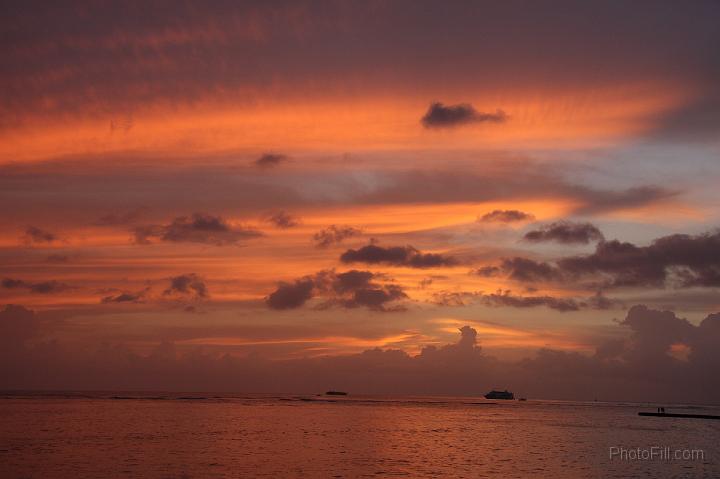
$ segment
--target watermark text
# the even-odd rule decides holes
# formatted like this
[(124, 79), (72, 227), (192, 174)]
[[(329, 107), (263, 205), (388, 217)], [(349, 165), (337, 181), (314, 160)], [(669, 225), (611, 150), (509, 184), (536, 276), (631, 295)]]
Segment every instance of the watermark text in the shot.
[(628, 447), (619, 446), (611, 446), (609, 449), (609, 456), (610, 460), (630, 461), (705, 461), (705, 451), (701, 449), (679, 449), (668, 446)]

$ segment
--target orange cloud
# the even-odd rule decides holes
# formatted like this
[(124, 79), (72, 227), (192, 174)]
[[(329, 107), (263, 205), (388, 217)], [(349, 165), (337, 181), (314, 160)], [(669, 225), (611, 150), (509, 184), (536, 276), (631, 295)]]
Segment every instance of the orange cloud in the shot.
[(479, 105), (501, 106), (510, 117), (503, 125), (481, 125), (449, 131), (427, 131), (418, 122), (431, 97), (383, 95), (361, 96), (325, 96), (316, 98), (311, 94), (302, 99), (290, 97), (281, 102), (260, 95), (252, 104), (241, 99), (209, 97), (190, 106), (151, 103), (130, 113), (61, 119), (57, 121), (29, 117), (21, 126), (0, 131), (0, 162), (17, 161), (35, 161), (66, 156), (104, 154), (131, 151), (140, 151), (178, 158), (223, 152), (256, 152), (271, 148), (281, 148), (287, 151), (318, 151), (331, 152), (393, 150), (413, 149), (534, 148), (594, 147), (613, 143), (651, 128), (653, 115), (682, 103), (686, 97), (666, 85), (642, 84), (630, 87), (588, 91), (560, 92), (547, 91), (539, 96), (526, 91), (511, 91), (484, 97), (468, 90), (463, 96)]

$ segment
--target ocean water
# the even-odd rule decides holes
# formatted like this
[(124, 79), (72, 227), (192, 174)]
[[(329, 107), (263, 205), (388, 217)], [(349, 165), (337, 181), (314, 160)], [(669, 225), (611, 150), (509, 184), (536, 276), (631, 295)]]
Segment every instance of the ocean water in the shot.
[[(654, 405), (544, 401), (489, 401), (479, 398), (267, 396), (245, 396), (194, 394), (82, 394), (42, 395), (6, 394), (0, 398), (0, 477), (5, 478), (197, 478), (304, 477), (315, 478), (402, 477), (418, 478), (433, 477), (550, 477), (554, 478), (671, 477), (720, 477), (720, 421), (712, 420), (639, 417), (637, 411), (654, 411)], [(678, 406), (667, 411), (720, 414), (719, 408)]]

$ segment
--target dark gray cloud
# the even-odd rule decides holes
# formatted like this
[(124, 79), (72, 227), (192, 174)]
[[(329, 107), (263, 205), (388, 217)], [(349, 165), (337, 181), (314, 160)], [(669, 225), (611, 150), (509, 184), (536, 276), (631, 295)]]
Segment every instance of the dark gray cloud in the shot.
[(407, 298), (407, 295), (399, 285), (390, 284), (381, 286), (376, 285), (372, 285), (354, 290), (351, 297), (338, 300), (343, 306), (348, 308), (363, 307), (377, 311), (404, 311), (405, 307), (398, 305), (388, 308), (387, 303)]
[(507, 223), (533, 220), (535, 217), (531, 214), (516, 210), (493, 210), (493, 211), (485, 214), (477, 219), (480, 222), (494, 222)]
[(345, 272), (336, 274), (332, 282), (332, 287), (337, 293), (342, 294), (360, 289), (367, 288), (371, 285), (371, 281), (377, 275), (369, 271), (352, 270)]
[(315, 285), (313, 278), (307, 277), (296, 280), (292, 283), (284, 282), (279, 283), (277, 289), (266, 298), (266, 303), (271, 309), (282, 310), (299, 308), (312, 298)]
[(531, 242), (556, 242), (564, 244), (587, 244), (592, 242), (605, 240), (603, 234), (597, 227), (590, 223), (575, 223), (567, 221), (560, 221), (543, 226), (538, 229), (530, 231), (525, 234), (524, 239)]
[(168, 288), (164, 290), (163, 295), (167, 296), (171, 295), (190, 296), (196, 299), (204, 299), (208, 297), (209, 293), (206, 284), (199, 276), (194, 273), (189, 273), (170, 278), (170, 284)]
[(715, 372), (720, 365), (720, 354), (718, 354), (718, 344), (720, 344), (720, 313), (715, 313), (706, 316), (697, 328), (696, 333), (691, 335), (692, 339), (690, 343), (691, 349), (688, 359), (696, 363), (708, 365)]
[(524, 282), (556, 282), (577, 284), (584, 282), (601, 288), (634, 287), (720, 287), (720, 231), (696, 235), (677, 234), (658, 238), (647, 246), (638, 246), (631, 243), (614, 240), (599, 242), (592, 254), (563, 257), (552, 262), (538, 261), (522, 257), (506, 258), (497, 266), (487, 266), (474, 271), (481, 276), (496, 275), (502, 273), (514, 280)]
[(329, 300), (328, 305), (339, 304), (347, 308), (364, 307), (378, 311), (400, 311), (404, 309), (401, 305), (386, 306), (391, 303), (408, 297), (399, 285), (389, 284), (380, 284), (372, 280), (383, 279), (383, 275), (367, 271), (351, 270), (346, 272), (336, 274), (332, 281), (331, 286), (337, 296)]
[(662, 237), (655, 240), (648, 246), (637, 246), (631, 243), (616, 240), (600, 242), (593, 254), (563, 258), (557, 261), (557, 266), (563, 273), (572, 277), (581, 277), (591, 275), (600, 275), (605, 277), (606, 284), (613, 287), (626, 286), (664, 286), (669, 283), (681, 287), (713, 287), (720, 286), (720, 231), (695, 236), (679, 234)]
[[(397, 312), (406, 310), (403, 305), (396, 303), (408, 297), (401, 286), (388, 283), (389, 279), (385, 275), (364, 271), (352, 270), (347, 272), (337, 274), (332, 286), (337, 296), (329, 300), (329, 304), (338, 303), (347, 308), (365, 307), (371, 310), (386, 312)], [(384, 280), (383, 284), (377, 281)]]
[[(388, 278), (383, 275), (367, 271), (351, 270), (346, 272), (324, 271), (298, 279), (291, 283), (285, 282), (279, 283), (277, 289), (266, 298), (266, 303), (270, 308), (279, 310), (299, 308), (314, 297), (324, 298), (325, 302), (320, 305), (321, 309), (337, 306), (348, 308), (365, 307), (371, 310), (384, 312), (405, 310), (402, 306), (395, 303), (408, 297), (401, 287), (387, 282)], [(379, 280), (385, 281), (380, 284)]]
[(260, 237), (262, 233), (256, 230), (240, 226), (231, 226), (223, 218), (202, 213), (195, 213), (190, 217), (184, 216), (175, 218), (172, 222), (166, 225), (149, 225), (139, 226), (134, 229), (135, 241), (140, 244), (148, 244), (153, 239), (169, 242), (189, 242), (211, 244), (219, 246), (237, 244), (244, 240)]
[(254, 162), (255, 166), (261, 169), (269, 169), (274, 168), (278, 166), (282, 163), (287, 161), (289, 159), (286, 155), (271, 153), (266, 153), (262, 155)]
[(299, 219), (289, 214), (284, 211), (280, 211), (268, 217), (268, 221), (278, 228), (282, 229), (286, 229), (294, 227), (300, 224)]
[(341, 243), (343, 240), (363, 234), (360, 229), (349, 226), (331, 225), (314, 234), (313, 239), (317, 247), (324, 248), (328, 247), (332, 245)]
[(678, 317), (672, 311), (665, 311), (653, 310), (643, 305), (636, 305), (629, 309), (626, 317), (620, 324), (627, 326), (633, 331), (633, 348), (630, 354), (643, 358), (660, 356), (665, 355), (673, 344), (688, 344), (693, 342), (693, 336), (697, 334), (699, 329), (686, 320)]
[(507, 121), (507, 116), (505, 112), (499, 109), (492, 113), (479, 112), (470, 104), (445, 105), (439, 102), (434, 102), (429, 106), (428, 110), (422, 118), (421, 123), (427, 128), (449, 128), (476, 123), (501, 123)]
[(503, 291), (483, 296), (483, 303), (493, 306), (505, 306), (519, 308), (526, 308), (544, 306), (561, 312), (576, 311), (581, 310), (581, 305), (575, 300), (571, 298), (559, 298), (548, 296), (520, 296), (514, 295), (509, 291)]
[(25, 231), (23, 238), (24, 242), (29, 243), (51, 243), (58, 240), (58, 236), (53, 233), (34, 226), (28, 226)]
[(124, 292), (114, 295), (105, 296), (101, 299), (101, 303), (140, 303), (144, 301), (149, 290), (145, 289), (138, 292)]
[(43, 294), (50, 294), (63, 292), (73, 288), (72, 287), (64, 283), (54, 280), (35, 282), (30, 282), (18, 279), (4, 278), (1, 283), (2, 287), (8, 289), (25, 289), (32, 293)]
[(411, 246), (383, 247), (374, 244), (370, 244), (358, 249), (349, 249), (340, 256), (340, 261), (344, 263), (351, 263), (382, 264), (415, 268), (425, 268), (455, 266), (460, 263), (454, 258), (440, 254), (430, 253), (423, 253)]
[(445, 291), (440, 291), (433, 294), (431, 303), (439, 306), (454, 307), (460, 307), (472, 304), (480, 304), (491, 307), (507, 307), (522, 308), (545, 307), (561, 312), (568, 312), (586, 309), (610, 309), (621, 304), (607, 298), (599, 291), (594, 297), (581, 299), (575, 298), (560, 298), (546, 295), (528, 296), (517, 295), (508, 290), (499, 290), (494, 293)]
[(495, 277), (505, 273), (510, 278), (517, 281), (526, 282), (545, 282), (558, 280), (562, 278), (562, 274), (556, 267), (551, 264), (522, 257), (504, 258), (499, 266), (487, 266), (474, 270), (475, 274), (485, 277)]

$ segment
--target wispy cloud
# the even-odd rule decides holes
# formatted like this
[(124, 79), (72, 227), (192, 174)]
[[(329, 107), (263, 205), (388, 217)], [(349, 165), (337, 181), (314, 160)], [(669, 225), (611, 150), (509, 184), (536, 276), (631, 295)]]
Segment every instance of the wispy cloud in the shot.
[(325, 248), (335, 244), (338, 244), (342, 242), (346, 239), (361, 235), (362, 231), (359, 229), (351, 226), (335, 225), (330, 225), (314, 234), (313, 239), (315, 241), (315, 245), (320, 248)]

